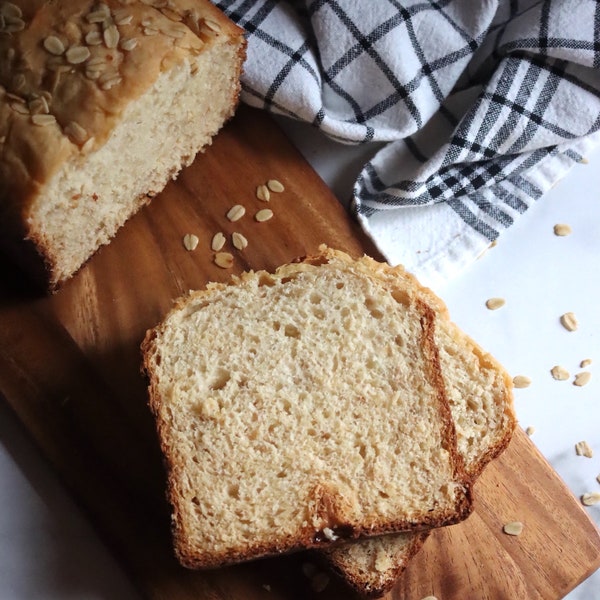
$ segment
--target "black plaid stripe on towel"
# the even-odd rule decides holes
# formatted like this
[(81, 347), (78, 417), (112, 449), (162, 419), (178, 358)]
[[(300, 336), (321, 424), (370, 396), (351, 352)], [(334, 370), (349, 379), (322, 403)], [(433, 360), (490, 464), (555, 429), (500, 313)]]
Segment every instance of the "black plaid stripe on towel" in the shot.
[(216, 4), (246, 30), (249, 44), (241, 97), (246, 103), (314, 124), (332, 138), (350, 144), (373, 143), (373, 155), (356, 179), (353, 204), (360, 222), (391, 263), (402, 263), (430, 286), (438, 286), (476, 258), (491, 243), (600, 139), (600, 77), (600, 2), (587, 0), (522, 1), (516, 0), (441, 0), (437, 2), (384, 0), (316, 0), (312, 1), (224, 0)]

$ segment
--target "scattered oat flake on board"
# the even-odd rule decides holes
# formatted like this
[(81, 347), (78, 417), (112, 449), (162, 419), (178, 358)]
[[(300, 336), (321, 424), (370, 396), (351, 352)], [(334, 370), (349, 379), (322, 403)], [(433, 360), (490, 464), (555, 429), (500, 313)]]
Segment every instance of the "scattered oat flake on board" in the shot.
[(566, 369), (559, 365), (555, 365), (551, 370), (551, 375), (555, 380), (559, 380), (561, 381), (566, 380), (570, 377), (570, 373)]
[(233, 222), (237, 221), (243, 217), (246, 211), (243, 206), (238, 204), (230, 208), (226, 215), (227, 219)]
[(257, 187), (256, 192), (256, 197), (260, 200), (266, 202), (270, 201), (270, 192), (267, 186), (263, 184), (262, 184)]
[(587, 492), (589, 493), (584, 493), (581, 497), (582, 504), (586, 506), (590, 506), (595, 505), (600, 503), (600, 492)]
[(575, 331), (578, 327), (578, 322), (576, 317), (573, 312), (567, 312), (560, 316), (560, 321), (564, 328), (570, 331)]
[(427, 596), (423, 598), (421, 599), (423, 600), (438, 600), (436, 596), (435, 596), (429, 595), (431, 596)]
[(554, 234), (557, 236), (566, 236), (571, 234), (572, 232), (572, 228), (567, 224), (556, 224), (554, 227)]
[(226, 269), (233, 267), (233, 255), (227, 252), (216, 252), (214, 259), (215, 264), (221, 268)]
[(532, 426), (528, 426), (525, 431), (528, 436), (530, 436), (534, 434), (535, 432), (535, 428)]
[(183, 244), (187, 251), (192, 251), (197, 248), (199, 241), (199, 237), (194, 234), (186, 234), (183, 238)]
[(232, 243), (235, 248), (241, 251), (245, 249), (248, 245), (248, 241), (245, 236), (238, 232), (234, 232), (232, 235)]
[(513, 384), (515, 388), (524, 388), (528, 387), (531, 383), (531, 379), (528, 377), (524, 375), (518, 375), (513, 378)]
[(592, 363), (592, 359), (587, 358), (587, 359), (582, 360), (580, 364), (580, 367), (583, 368), (590, 366)]
[(581, 387), (587, 384), (591, 379), (591, 373), (587, 371), (586, 371), (576, 374), (573, 383), (573, 385), (580, 387)]
[(593, 450), (586, 441), (581, 441), (575, 444), (575, 449), (577, 456), (583, 456), (589, 458), (593, 458)]
[(217, 232), (213, 237), (211, 243), (211, 249), (216, 252), (220, 251), (224, 246), (226, 242), (225, 235), (221, 232)]
[(490, 310), (496, 310), (500, 308), (505, 305), (505, 301), (503, 298), (495, 297), (494, 298), (490, 298), (485, 302), (486, 307)]
[(269, 190), (276, 193), (280, 193), (284, 191), (286, 189), (285, 188), (281, 182), (276, 179), (271, 179), (267, 181), (267, 186)]
[(520, 521), (510, 522), (505, 524), (503, 528), (504, 533), (508, 535), (517, 536), (521, 534), (523, 530), (523, 525)]
[(255, 220), (259, 222), (262, 222), (270, 220), (273, 216), (273, 212), (269, 209), (260, 209), (255, 215)]

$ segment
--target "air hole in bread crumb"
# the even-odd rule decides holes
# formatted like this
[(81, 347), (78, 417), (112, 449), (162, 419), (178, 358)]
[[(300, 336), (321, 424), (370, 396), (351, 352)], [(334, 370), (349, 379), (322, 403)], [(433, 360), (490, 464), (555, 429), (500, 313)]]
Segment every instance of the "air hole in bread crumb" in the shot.
[(230, 485), (227, 491), (230, 498), (238, 499), (240, 498), (239, 489), (239, 485), (235, 484), (234, 485)]
[(224, 388), (231, 378), (231, 374), (227, 371), (223, 369), (219, 369), (218, 373), (216, 374), (214, 378), (209, 385), (210, 390), (220, 390)]
[(380, 319), (383, 317), (383, 313), (378, 307), (377, 301), (373, 297), (369, 297), (365, 299), (365, 305), (367, 309), (370, 313), (372, 317), (376, 319)]
[(314, 308), (313, 307), (312, 312), (314, 316), (315, 317), (320, 320), (324, 320), (326, 315), (324, 309)]
[(315, 292), (314, 292), (310, 294), (310, 302), (313, 304), (319, 304), (322, 300), (322, 299), (321, 295)]
[(403, 347), (404, 345), (404, 340), (402, 336), (400, 335), (396, 335), (394, 339), (395, 344), (400, 347)]
[(290, 324), (286, 324), (284, 329), (284, 333), (286, 337), (296, 338), (300, 338), (300, 332), (296, 326)]
[(336, 288), (339, 289), (343, 289), (344, 287), (344, 282), (338, 281), (336, 284)]

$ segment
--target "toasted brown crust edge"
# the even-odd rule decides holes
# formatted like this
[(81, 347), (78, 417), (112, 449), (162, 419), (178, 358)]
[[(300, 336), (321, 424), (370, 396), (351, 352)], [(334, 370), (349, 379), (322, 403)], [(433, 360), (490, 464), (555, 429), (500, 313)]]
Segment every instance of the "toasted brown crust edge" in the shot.
[[(279, 554), (333, 545), (361, 538), (411, 531), (422, 532), (438, 527), (457, 523), (468, 517), (472, 508), (471, 479), (465, 474), (463, 460), (456, 447), (456, 435), (448, 401), (445, 392), (437, 348), (434, 341), (435, 312), (425, 303), (417, 299), (416, 303), (421, 314), (422, 344), (427, 354), (429, 369), (428, 377), (436, 391), (443, 435), (447, 436), (447, 443), (454, 479), (463, 486), (463, 494), (457, 486), (455, 508), (426, 515), (417, 522), (402, 519), (376, 527), (352, 527), (342, 533), (338, 541), (323, 539), (315, 540), (314, 531), (300, 532), (298, 536), (289, 536), (275, 544), (250, 544), (240, 551), (228, 551), (217, 555), (207, 552), (199, 553), (189, 546), (184, 539), (177, 506), (178, 498), (175, 475), (180, 467), (173, 459), (169, 441), (168, 424), (161, 415), (161, 401), (158, 391), (158, 380), (152, 368), (152, 360), (157, 351), (156, 339), (169, 316), (185, 306), (191, 297), (209, 296), (214, 292), (232, 285), (240, 285), (247, 279), (272, 275), (265, 271), (243, 273), (239, 276), (233, 276), (229, 282), (210, 284), (206, 289), (193, 292), (176, 300), (172, 308), (159, 325), (148, 331), (141, 345), (142, 361), (142, 370), (148, 378), (149, 407), (155, 418), (157, 431), (167, 473), (167, 497), (172, 509), (172, 529), (175, 553), (181, 565), (193, 569), (209, 569)], [(330, 262), (334, 258), (351, 265), (357, 262), (347, 254), (321, 246), (319, 253), (297, 262), (281, 266), (276, 271), (276, 276), (281, 277), (299, 272), (303, 264), (315, 266)], [(377, 279), (377, 273), (371, 275)]]

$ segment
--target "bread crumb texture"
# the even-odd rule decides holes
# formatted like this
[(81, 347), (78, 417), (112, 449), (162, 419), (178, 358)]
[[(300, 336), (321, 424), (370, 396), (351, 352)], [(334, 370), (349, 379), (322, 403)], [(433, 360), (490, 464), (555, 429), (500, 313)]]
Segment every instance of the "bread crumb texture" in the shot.
[[(170, 497), (173, 507), (176, 546), (180, 561), (189, 566), (212, 566), (295, 548), (329, 544), (334, 540), (451, 522), (464, 518), (469, 510), (468, 484), (456, 451), (453, 427), (444, 394), (432, 334), (432, 309), (401, 287), (403, 272), (394, 278), (369, 259), (354, 261), (341, 253), (326, 251), (317, 260), (283, 266), (275, 273), (246, 273), (229, 285), (217, 284), (183, 298), (160, 326), (148, 333), (143, 347), (150, 384), (151, 407), (156, 416), (163, 450), (169, 463)], [(386, 557), (378, 558), (381, 569)]]

